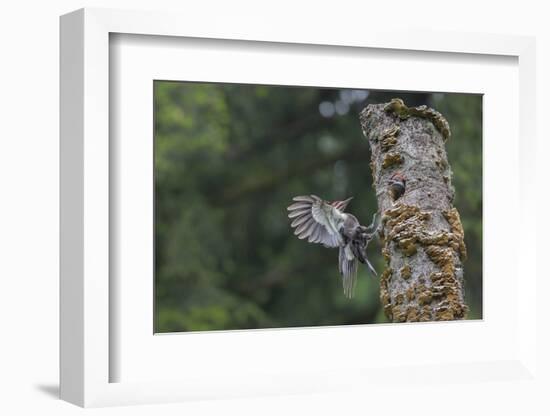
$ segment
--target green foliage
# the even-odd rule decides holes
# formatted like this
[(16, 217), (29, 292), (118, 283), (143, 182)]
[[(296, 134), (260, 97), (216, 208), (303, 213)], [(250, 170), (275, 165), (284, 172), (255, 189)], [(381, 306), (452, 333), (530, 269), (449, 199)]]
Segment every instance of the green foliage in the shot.
[[(481, 97), (462, 94), (426, 94), (369, 92), (333, 89), (190, 83), (156, 81), (155, 86), (155, 268), (156, 332), (352, 324), (386, 322), (378, 301), (378, 282), (361, 267), (355, 298), (350, 301), (344, 298), (337, 266), (337, 251), (299, 241), (292, 235), (286, 209), (293, 195), (314, 193), (327, 199), (341, 199), (351, 195), (356, 196), (349, 208), (362, 222), (369, 223), (376, 206), (369, 164), (369, 148), (360, 130), (358, 113), (367, 103), (387, 101), (398, 94), (409, 105), (427, 104), (435, 107), (448, 118), (454, 136), (448, 144), (450, 162), (455, 172), (456, 202), (462, 217), (470, 256), (466, 265), (467, 293), (473, 317), (480, 317), (481, 310)], [(374, 266), (381, 271), (383, 264), (378, 243), (368, 248)]]

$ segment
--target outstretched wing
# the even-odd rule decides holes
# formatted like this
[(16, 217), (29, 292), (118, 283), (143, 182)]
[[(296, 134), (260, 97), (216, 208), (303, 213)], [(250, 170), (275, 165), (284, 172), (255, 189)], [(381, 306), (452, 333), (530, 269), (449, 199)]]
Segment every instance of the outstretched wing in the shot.
[(341, 246), (339, 250), (339, 270), (342, 277), (342, 282), (343, 286), (344, 294), (347, 298), (352, 298), (353, 296), (356, 283), (357, 279), (358, 261), (354, 255), (349, 244), (345, 246)]
[(295, 228), (294, 234), (300, 239), (306, 239), (307, 237), (308, 242), (322, 244), (326, 247), (339, 247), (342, 243), (342, 238), (339, 232), (340, 225), (343, 221), (343, 214), (329, 203), (314, 195), (308, 196), (297, 196), (292, 199), (296, 202), (287, 208), (289, 212), (288, 217), (292, 220), (291, 227)]

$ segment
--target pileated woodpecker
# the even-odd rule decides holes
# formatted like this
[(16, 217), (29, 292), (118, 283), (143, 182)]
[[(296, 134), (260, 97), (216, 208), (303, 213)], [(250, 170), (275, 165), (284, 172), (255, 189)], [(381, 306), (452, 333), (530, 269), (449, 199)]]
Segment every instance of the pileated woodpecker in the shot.
[(315, 195), (306, 195), (293, 197), (294, 203), (287, 208), (289, 212), (288, 217), (292, 219), (291, 227), (295, 228), (294, 234), (300, 239), (307, 239), (308, 242), (321, 244), (328, 248), (339, 248), (339, 270), (342, 277), (345, 297), (352, 298), (357, 277), (358, 261), (367, 265), (368, 268), (376, 277), (377, 273), (367, 258), (366, 249), (368, 244), (378, 230), (376, 213), (374, 214), (372, 222), (368, 227), (362, 226), (354, 215), (344, 212), (347, 206), (353, 197), (340, 201), (328, 202)]

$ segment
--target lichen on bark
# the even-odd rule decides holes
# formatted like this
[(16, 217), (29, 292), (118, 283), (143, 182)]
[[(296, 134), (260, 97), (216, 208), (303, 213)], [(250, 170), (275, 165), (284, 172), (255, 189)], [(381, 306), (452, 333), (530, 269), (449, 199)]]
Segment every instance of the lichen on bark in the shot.
[[(382, 223), (380, 233), (386, 266), (380, 280), (380, 298), (385, 312), (389, 319), (395, 322), (405, 322), (465, 319), (468, 309), (464, 299), (464, 289), (463, 262), (466, 257), (464, 234), (458, 211), (453, 205), (454, 189), (451, 184), (452, 172), (446, 155), (445, 142), (451, 135), (449, 124), (439, 112), (425, 106), (409, 108), (399, 99), (393, 99), (390, 103), (367, 106), (360, 114), (362, 130), (370, 145), (371, 151), (370, 165)], [(390, 192), (389, 184), (396, 175), (406, 181), (404, 193)]]

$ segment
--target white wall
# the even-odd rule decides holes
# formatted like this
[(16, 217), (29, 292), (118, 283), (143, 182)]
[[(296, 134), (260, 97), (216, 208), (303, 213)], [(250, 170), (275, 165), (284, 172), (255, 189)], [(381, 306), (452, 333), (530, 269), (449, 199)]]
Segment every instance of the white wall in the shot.
[[(0, 205), (0, 310), (2, 337), (0, 344), (0, 414), (73, 414), (82, 410), (56, 400), (58, 369), (58, 28), (58, 16), (83, 6), (146, 9), (182, 10), (207, 16), (217, 12), (225, 15), (246, 14), (254, 18), (279, 20), (283, 31), (285, 18), (303, 22), (305, 31), (310, 24), (325, 25), (329, 32), (345, 25), (367, 25), (375, 20), (402, 27), (430, 26), (434, 29), (531, 35), (537, 35), (538, 63), (538, 113), (539, 135), (549, 136), (542, 128), (546, 113), (550, 115), (550, 106), (545, 98), (549, 94), (550, 54), (549, 14), (544, 7), (546, 2), (526, 0), (506, 6), (504, 1), (492, 2), (457, 0), (445, 4), (444, 0), (426, 2), (397, 0), (357, 1), (284, 1), (260, 2), (228, 1), (217, 4), (205, 0), (187, 1), (106, 0), (72, 1), (5, 0), (0, 7), (0, 84), (0, 171), (2, 199)], [(99, 414), (227, 414), (237, 413), (244, 414), (356, 414), (364, 404), (371, 412), (390, 414), (404, 411), (431, 415), (429, 401), (419, 400), (417, 393), (391, 401), (383, 397), (370, 397), (366, 391), (364, 397), (350, 396), (341, 393), (332, 395), (224, 401), (96, 410)], [(481, 410), (495, 414), (543, 414), (539, 399), (544, 392), (500, 384), (487, 384), (485, 389), (472, 389), (471, 395), (451, 404), (444, 414), (482, 414)], [(539, 320), (549, 316), (545, 307), (541, 305)], [(539, 162), (543, 167), (546, 161), (541, 155)], [(545, 337), (545, 352), (550, 350)], [(480, 407), (476, 412), (475, 401)]]

